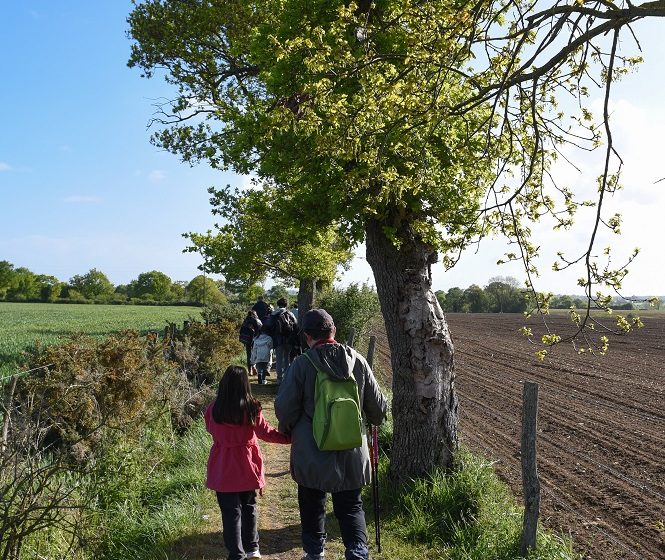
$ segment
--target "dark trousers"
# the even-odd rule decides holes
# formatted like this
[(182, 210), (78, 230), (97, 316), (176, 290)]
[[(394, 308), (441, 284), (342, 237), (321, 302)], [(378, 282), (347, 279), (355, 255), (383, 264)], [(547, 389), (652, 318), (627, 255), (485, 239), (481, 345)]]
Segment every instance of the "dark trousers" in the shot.
[[(355, 489), (341, 492), (332, 493), (333, 511), (338, 522), (345, 547), (345, 560), (364, 560), (368, 559), (367, 535), (365, 517), (361, 496), (361, 489)], [(298, 495), (302, 532), (302, 539), (304, 551), (315, 557), (323, 553), (326, 536), (325, 529), (325, 509), (326, 493), (320, 490), (308, 488), (298, 485)]]
[(252, 342), (248, 342), (250, 343), (244, 343), (246, 351), (246, 362), (247, 366), (248, 374), (251, 375), (251, 359), (250, 361), (252, 346)]
[(290, 359), (291, 345), (286, 343), (280, 345), (275, 348), (276, 364), (277, 381), (281, 382), (284, 374), (288, 368), (290, 364)]
[(257, 373), (259, 383), (263, 383), (266, 378), (268, 374), (269, 367), (269, 363), (267, 362), (258, 362), (256, 363)]
[(243, 492), (217, 492), (217, 499), (221, 511), (224, 543), (229, 553), (227, 560), (244, 560), (247, 553), (258, 550), (259, 546), (258, 542), (257, 519), (256, 492), (254, 490)]

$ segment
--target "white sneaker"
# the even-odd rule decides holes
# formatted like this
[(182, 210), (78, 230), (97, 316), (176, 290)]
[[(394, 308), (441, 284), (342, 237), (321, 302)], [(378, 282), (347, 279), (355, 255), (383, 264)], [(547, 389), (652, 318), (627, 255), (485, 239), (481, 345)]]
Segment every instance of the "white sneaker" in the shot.
[(259, 550), (257, 548), (257, 550), (247, 553), (246, 557), (247, 559), (256, 558), (261, 558), (261, 555)]
[(302, 560), (325, 560), (325, 552), (322, 552), (322, 553), (318, 555), (314, 555), (306, 553), (304, 555), (301, 559)]

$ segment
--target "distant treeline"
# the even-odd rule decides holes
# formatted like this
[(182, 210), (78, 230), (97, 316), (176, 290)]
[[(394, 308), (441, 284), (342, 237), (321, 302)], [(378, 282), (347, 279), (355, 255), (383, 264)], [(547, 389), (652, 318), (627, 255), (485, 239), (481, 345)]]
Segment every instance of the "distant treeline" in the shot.
[(174, 281), (162, 272), (154, 271), (142, 273), (128, 284), (114, 285), (103, 272), (93, 269), (82, 275), (76, 275), (65, 282), (53, 276), (35, 273), (24, 267), (17, 268), (7, 261), (0, 261), (0, 301), (25, 302), (80, 303), (194, 305), (223, 303), (227, 300), (223, 282), (216, 281), (204, 275), (198, 275), (190, 281)]
[[(501, 312), (510, 313), (520, 313), (534, 307), (531, 303), (532, 293), (525, 289), (520, 287), (518, 280), (511, 277), (493, 277), (484, 288), (474, 284), (465, 289), (454, 287), (446, 291), (440, 290), (435, 293), (444, 312), (497, 313)], [(549, 305), (550, 309), (569, 309), (573, 307), (577, 309), (585, 309), (588, 301), (583, 297), (567, 295), (553, 295), (550, 300)], [(636, 303), (620, 298), (615, 298), (610, 305), (611, 309), (624, 310), (630, 310), (649, 306), (646, 302)], [(662, 300), (658, 300), (654, 307), (659, 308)]]

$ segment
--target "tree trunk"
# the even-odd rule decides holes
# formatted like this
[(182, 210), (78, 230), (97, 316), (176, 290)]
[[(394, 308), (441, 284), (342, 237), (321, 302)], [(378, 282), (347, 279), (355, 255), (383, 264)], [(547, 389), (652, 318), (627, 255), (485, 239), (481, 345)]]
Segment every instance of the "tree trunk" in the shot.
[(316, 285), (316, 279), (312, 278), (301, 278), (299, 281), (299, 289), (297, 301), (298, 301), (298, 316), (299, 320), (308, 311), (313, 308), (317, 292)]
[(437, 299), (431, 289), (431, 265), (438, 259), (435, 249), (415, 236), (400, 234), (401, 244), (399, 248), (386, 238), (381, 223), (371, 222), (366, 227), (366, 257), (373, 271), (392, 357), (393, 385), (393, 440), (390, 475), (395, 480), (423, 477), (438, 467), (449, 468), (457, 451), (458, 405), (454, 384), (454, 350), (448, 327)]

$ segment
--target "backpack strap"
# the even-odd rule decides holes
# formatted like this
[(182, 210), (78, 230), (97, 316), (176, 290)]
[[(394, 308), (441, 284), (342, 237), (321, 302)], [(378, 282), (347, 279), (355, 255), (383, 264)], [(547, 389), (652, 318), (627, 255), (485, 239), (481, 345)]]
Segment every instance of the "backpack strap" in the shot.
[(307, 358), (315, 369), (317, 373), (321, 371), (312, 358), (309, 354), (309, 352), (313, 349), (309, 349), (308, 351), (304, 353), (304, 356), (307, 357)]

